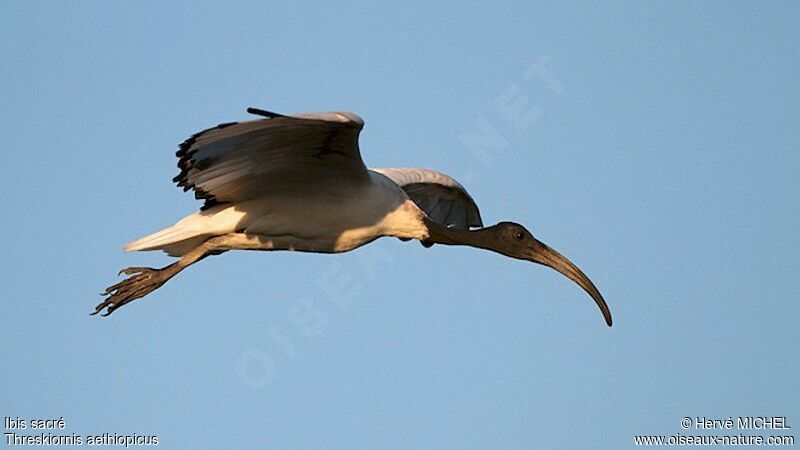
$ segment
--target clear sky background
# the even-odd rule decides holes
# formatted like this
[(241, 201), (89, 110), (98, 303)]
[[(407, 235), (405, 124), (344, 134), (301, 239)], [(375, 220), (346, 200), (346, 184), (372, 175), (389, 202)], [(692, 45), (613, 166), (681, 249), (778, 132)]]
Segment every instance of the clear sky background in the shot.
[[(0, 123), (2, 162), (0, 416), (66, 419), (68, 433), (158, 434), (161, 448), (390, 449), (425, 448), (627, 448), (636, 434), (693, 434), (679, 426), (682, 417), (788, 416), (795, 436), (800, 428), (800, 333), (797, 278), (800, 240), (800, 6), (795, 2), (441, 3), (291, 3), (241, 2), (224, 6), (186, 2), (19, 2), (4, 2), (0, 16)], [(88, 315), (123, 266), (168, 264), (164, 254), (124, 254), (122, 244), (171, 224), (200, 205), (173, 185), (176, 145), (195, 131), (223, 122), (247, 119), (248, 105), (285, 113), (350, 109), (366, 119), (360, 145), (367, 165), (433, 167), (464, 181), (480, 206), (485, 223), (516, 220), (578, 264), (600, 288), (614, 313), (615, 325), (609, 330), (589, 296), (553, 270), (471, 249), (422, 246), (387, 238), (344, 255), (234, 252), (202, 261), (149, 296), (104, 319)], [(494, 138), (476, 147), (475, 135)]]

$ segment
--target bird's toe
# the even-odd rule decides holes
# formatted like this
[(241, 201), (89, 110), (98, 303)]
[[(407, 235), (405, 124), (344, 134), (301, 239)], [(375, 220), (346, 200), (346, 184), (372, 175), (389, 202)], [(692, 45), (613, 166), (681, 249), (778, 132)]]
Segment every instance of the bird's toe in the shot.
[(129, 275), (139, 273), (140, 273), (154, 272), (158, 270), (152, 268), (146, 267), (129, 267), (119, 271), (118, 275), (124, 274)]
[(162, 285), (167, 280), (159, 270), (145, 267), (129, 267), (119, 272), (131, 275), (130, 277), (105, 289), (101, 295), (109, 296), (97, 305), (91, 315), (95, 315), (105, 310), (102, 316), (108, 316), (120, 307), (146, 295)]

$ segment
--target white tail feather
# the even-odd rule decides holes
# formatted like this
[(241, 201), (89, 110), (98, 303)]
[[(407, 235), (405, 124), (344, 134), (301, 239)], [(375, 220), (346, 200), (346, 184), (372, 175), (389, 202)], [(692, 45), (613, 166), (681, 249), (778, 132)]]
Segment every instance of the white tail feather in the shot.
[(173, 226), (159, 231), (131, 242), (124, 246), (124, 251), (135, 251), (154, 250), (163, 245), (177, 242), (197, 236), (197, 231), (181, 227), (179, 224)]
[(228, 205), (222, 205), (192, 214), (182, 219), (172, 226), (131, 242), (124, 246), (124, 251), (135, 251), (164, 250), (173, 256), (178, 256), (190, 250), (191, 245), (174, 245), (185, 241), (215, 235), (227, 234), (237, 229), (245, 214)]

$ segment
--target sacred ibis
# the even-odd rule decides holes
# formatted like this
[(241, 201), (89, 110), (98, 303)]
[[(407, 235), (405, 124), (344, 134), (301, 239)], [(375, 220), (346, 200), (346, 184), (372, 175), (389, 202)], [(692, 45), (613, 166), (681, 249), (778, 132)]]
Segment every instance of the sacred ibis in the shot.
[(476, 204), (464, 187), (450, 176), (431, 170), (416, 168), (390, 168), (368, 169), (362, 162), (357, 139), (365, 122), (357, 115), (346, 112), (313, 113), (288, 116), (249, 107), (248, 112), (264, 117), (257, 120), (221, 124), (195, 134), (180, 145), (177, 153), (180, 172), (173, 180), (186, 191), (191, 189), (204, 204), (199, 211), (182, 219), (172, 226), (127, 244), (126, 251), (162, 250), (179, 260), (163, 268), (131, 267), (121, 270), (130, 277), (107, 288), (102, 295), (107, 296), (92, 314), (105, 310), (106, 317), (120, 307), (153, 291), (187, 267), (208, 256), (232, 250), (286, 250), (326, 253), (346, 252), (384, 236), (418, 240), (427, 247), (435, 244), (472, 246), (551, 267), (581, 286), (597, 303), (608, 325), (612, 324), (611, 313), (601, 294), (587, 276), (569, 260), (537, 239), (522, 225), (510, 221), (484, 227)]

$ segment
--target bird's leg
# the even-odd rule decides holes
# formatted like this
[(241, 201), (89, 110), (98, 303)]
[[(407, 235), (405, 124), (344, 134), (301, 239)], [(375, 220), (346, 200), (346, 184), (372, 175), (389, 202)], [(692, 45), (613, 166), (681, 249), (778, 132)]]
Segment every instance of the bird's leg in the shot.
[(108, 296), (104, 301), (97, 305), (92, 315), (99, 313), (106, 308), (105, 317), (120, 307), (148, 294), (161, 286), (184, 269), (207, 256), (234, 249), (269, 250), (274, 248), (272, 241), (264, 241), (261, 237), (240, 233), (231, 233), (231, 234), (210, 238), (185, 255), (178, 261), (160, 269), (156, 269), (145, 267), (131, 267), (121, 270), (120, 274), (124, 273), (131, 276), (121, 282), (108, 287), (102, 294)]
[(103, 316), (107, 316), (122, 306), (148, 294), (161, 286), (188, 266), (208, 255), (211, 250), (205, 242), (185, 255), (178, 261), (160, 269), (155, 269), (147, 267), (131, 267), (121, 270), (120, 274), (132, 275), (126, 279), (107, 288), (102, 294), (108, 296), (104, 301), (97, 305), (92, 315), (100, 313), (103, 309), (107, 309)]
[(106, 295), (108, 296), (104, 301), (97, 305), (92, 315), (100, 313), (103, 309), (107, 308), (106, 312), (101, 315), (106, 316), (110, 314), (118, 308), (132, 301), (142, 297), (155, 290), (175, 275), (186, 266), (181, 267), (179, 261), (159, 269), (155, 269), (147, 267), (131, 267), (121, 270), (119, 274), (133, 275), (128, 278), (118, 283), (108, 287), (101, 295)]

